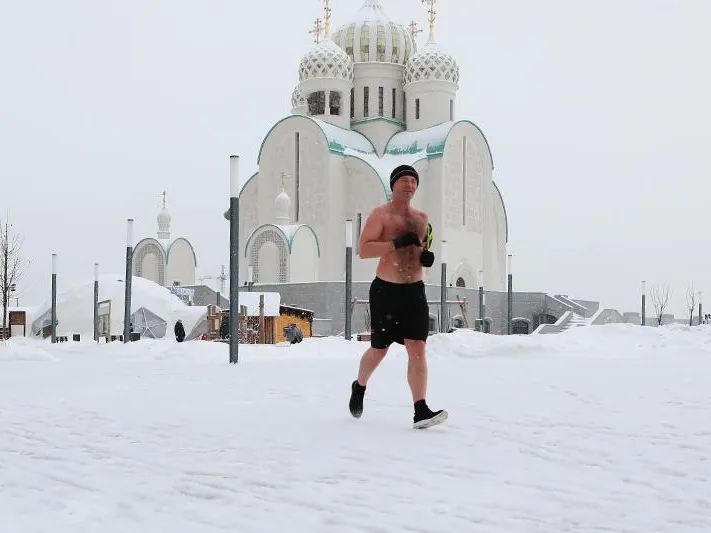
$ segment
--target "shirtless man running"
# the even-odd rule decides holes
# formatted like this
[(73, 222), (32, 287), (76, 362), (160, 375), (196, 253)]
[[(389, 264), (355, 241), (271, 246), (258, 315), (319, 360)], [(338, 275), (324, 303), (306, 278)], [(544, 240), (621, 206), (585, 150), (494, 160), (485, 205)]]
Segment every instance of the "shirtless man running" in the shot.
[(405, 345), (408, 355), (408, 366), (407, 377), (414, 403), (414, 428), (425, 428), (445, 421), (449, 415), (443, 410), (432, 412), (426, 403), (427, 367), (425, 352), (429, 326), (429, 312), (423, 279), (423, 265), (431, 266), (433, 258), (431, 252), (426, 252), (423, 258), (423, 241), (427, 234), (428, 220), (427, 214), (412, 207), (410, 203), (419, 185), (419, 175), (412, 166), (402, 165), (393, 170), (390, 177), (390, 185), (392, 192), (391, 202), (374, 208), (367, 220), (360, 238), (359, 247), (361, 259), (380, 257), (376, 273), (369, 292), (369, 301), (371, 321), (371, 346), (361, 358), (357, 380), (352, 383), (349, 406), (352, 416), (359, 418), (362, 414), (364, 396), (368, 379), (386, 355), (390, 345), (394, 342)]

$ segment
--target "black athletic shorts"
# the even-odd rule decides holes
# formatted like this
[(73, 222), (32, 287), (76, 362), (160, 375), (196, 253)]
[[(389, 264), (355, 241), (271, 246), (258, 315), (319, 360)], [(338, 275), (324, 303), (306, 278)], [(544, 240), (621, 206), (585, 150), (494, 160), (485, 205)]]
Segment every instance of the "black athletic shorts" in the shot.
[(425, 293), (425, 286), (423, 281), (411, 283), (396, 283), (388, 282), (376, 277), (371, 284), (369, 294), (369, 300), (371, 327), (371, 344), (373, 348), (384, 349), (394, 342), (404, 345), (404, 339), (419, 340), (426, 340), (429, 332), (429, 309)]

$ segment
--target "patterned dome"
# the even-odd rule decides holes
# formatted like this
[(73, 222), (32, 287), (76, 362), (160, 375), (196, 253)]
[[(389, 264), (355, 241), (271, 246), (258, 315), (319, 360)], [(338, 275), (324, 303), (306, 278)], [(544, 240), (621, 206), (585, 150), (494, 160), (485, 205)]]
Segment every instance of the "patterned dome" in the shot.
[(303, 57), (300, 63), (299, 70), (299, 78), (300, 82), (310, 79), (319, 78), (327, 78), (351, 81), (353, 80), (353, 64), (350, 58), (332, 41), (330, 37), (326, 36), (323, 41), (311, 48)]
[(354, 63), (365, 62), (381, 62), (405, 65), (412, 53), (416, 52), (416, 44), (405, 26), (399, 25), (391, 21), (384, 12), (378, 0), (366, 0), (351, 22), (341, 27), (333, 36), (333, 41), (341, 47)]
[(294, 90), (292, 94), (292, 110), (298, 107), (306, 104), (306, 100), (297, 85)]
[(420, 81), (448, 81), (458, 86), (459, 78), (459, 68), (454, 58), (440, 49), (431, 35), (423, 50), (414, 55), (406, 65), (404, 79), (406, 85)]

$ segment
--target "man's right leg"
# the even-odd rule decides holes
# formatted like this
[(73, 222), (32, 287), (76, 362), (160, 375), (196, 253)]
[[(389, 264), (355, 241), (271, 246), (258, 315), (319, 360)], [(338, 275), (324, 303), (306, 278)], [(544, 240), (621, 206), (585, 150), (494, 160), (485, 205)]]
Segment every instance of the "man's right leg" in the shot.
[(363, 355), (360, 362), (358, 376), (358, 383), (363, 386), (366, 386), (368, 381), (375, 370), (387, 354), (388, 348), (381, 349), (379, 348), (370, 347)]
[(387, 354), (388, 348), (378, 348), (370, 347), (363, 355), (360, 362), (358, 375), (358, 379), (352, 383), (352, 391), (349, 406), (352, 416), (358, 418), (362, 415), (363, 409), (363, 401), (367, 383), (372, 374)]

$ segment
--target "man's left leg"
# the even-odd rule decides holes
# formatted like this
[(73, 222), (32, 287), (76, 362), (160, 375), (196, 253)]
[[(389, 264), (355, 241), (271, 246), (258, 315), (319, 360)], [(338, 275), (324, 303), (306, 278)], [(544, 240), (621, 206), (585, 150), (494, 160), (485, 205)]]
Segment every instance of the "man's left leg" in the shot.
[(415, 412), (413, 420), (414, 424), (414, 428), (419, 429), (426, 428), (444, 422), (448, 417), (448, 413), (442, 409), (434, 412), (428, 407), (426, 402), (427, 382), (428, 372), (426, 358), (426, 342), (421, 340), (404, 339), (404, 341), (408, 356), (408, 366), (407, 375), (408, 383), (411, 389)]

